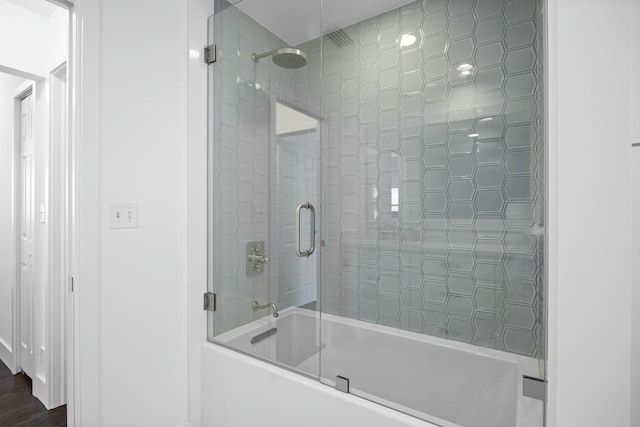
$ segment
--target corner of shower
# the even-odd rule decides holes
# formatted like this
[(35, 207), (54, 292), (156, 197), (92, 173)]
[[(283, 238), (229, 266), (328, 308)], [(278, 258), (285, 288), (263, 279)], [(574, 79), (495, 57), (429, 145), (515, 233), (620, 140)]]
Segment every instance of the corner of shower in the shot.
[(297, 2), (277, 1), (287, 10), (265, 10), (252, 0), (244, 0), (234, 5), (223, 3), (209, 19), (209, 42), (217, 56), (209, 66), (208, 217), (208, 295), (216, 305), (209, 304), (208, 340), (431, 423), (449, 426), (544, 426), (546, 338), (545, 263), (545, 165), (542, 1), (393, 0), (383, 6), (369, 5), (355, 12), (316, 1), (316, 13), (292, 23), (287, 16), (301, 16)]

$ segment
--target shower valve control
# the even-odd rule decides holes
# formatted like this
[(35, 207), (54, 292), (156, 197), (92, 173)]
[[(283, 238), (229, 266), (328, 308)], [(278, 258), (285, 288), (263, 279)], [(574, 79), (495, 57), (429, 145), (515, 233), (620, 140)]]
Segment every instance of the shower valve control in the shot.
[(268, 258), (265, 254), (265, 245), (263, 241), (256, 242), (251, 242), (247, 243), (246, 252), (247, 260), (246, 271), (246, 275), (250, 276), (258, 274), (264, 271), (264, 265), (268, 263)]

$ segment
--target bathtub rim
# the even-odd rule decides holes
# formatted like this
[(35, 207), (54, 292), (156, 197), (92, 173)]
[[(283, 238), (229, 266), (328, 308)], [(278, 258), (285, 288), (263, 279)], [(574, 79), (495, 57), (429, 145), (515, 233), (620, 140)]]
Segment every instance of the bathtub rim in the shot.
[[(292, 306), (280, 311), (278, 318), (268, 315), (221, 334), (211, 339), (207, 338), (207, 342), (221, 346), (292, 371), (298, 373), (295, 369), (291, 369), (277, 362), (272, 362), (231, 346), (228, 342), (249, 333), (263, 328), (276, 326), (278, 320), (297, 314), (314, 318), (321, 323), (318, 329), (322, 344), (326, 331), (322, 328), (322, 322), (335, 322), (350, 327), (367, 330), (371, 332), (400, 337), (416, 342), (431, 344), (441, 347), (470, 354), (479, 357), (486, 357), (516, 364), (523, 375), (535, 378), (540, 378), (540, 365), (541, 361), (535, 358), (486, 347), (479, 346), (464, 342), (452, 340), (367, 322), (335, 315)], [(309, 377), (319, 379), (321, 375)]]
[[(539, 361), (534, 358), (457, 341), (450, 340), (363, 321), (320, 312), (293, 306), (280, 311), (278, 318), (268, 315), (219, 335), (218, 338), (223, 337), (225, 341), (206, 340), (202, 346), (216, 346), (231, 351), (241, 359), (245, 356), (247, 362), (267, 364), (264, 368), (285, 370), (288, 375), (294, 374), (337, 393), (334, 380), (322, 377), (320, 365), (317, 375), (312, 375), (280, 363), (247, 352), (225, 343), (239, 337), (255, 333), (276, 326), (277, 321), (297, 314), (308, 317), (312, 317), (320, 321), (319, 336), (324, 339), (322, 321), (338, 323), (352, 328), (368, 330), (373, 333), (381, 333), (441, 347), (454, 351), (462, 352), (474, 357), (488, 358), (515, 365), (518, 371), (517, 379), (516, 420), (518, 427), (542, 427), (546, 405), (523, 394), (523, 376), (538, 377)], [(427, 413), (407, 407), (401, 404), (358, 390), (358, 393), (346, 393), (387, 410), (434, 427), (461, 427), (456, 424)], [(427, 421), (419, 415), (424, 414), (433, 420)]]

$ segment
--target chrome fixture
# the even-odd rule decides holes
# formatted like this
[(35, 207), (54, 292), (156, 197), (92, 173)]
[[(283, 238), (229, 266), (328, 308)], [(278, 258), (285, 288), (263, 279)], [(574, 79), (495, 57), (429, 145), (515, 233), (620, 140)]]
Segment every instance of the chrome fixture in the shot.
[(264, 271), (264, 265), (268, 263), (269, 259), (265, 254), (265, 245), (263, 241), (258, 241), (256, 242), (248, 242), (246, 248), (247, 263), (246, 264), (246, 275), (250, 276), (258, 274)]
[[(297, 205), (295, 212), (295, 221), (294, 230), (295, 228), (294, 246), (295, 252), (298, 257), (309, 257), (315, 250), (315, 207), (308, 202), (304, 202)], [(309, 209), (310, 213), (310, 246), (308, 250), (302, 251), (300, 245), (301, 245), (300, 232), (300, 218), (302, 209)]]
[(270, 307), (272, 308), (273, 312), (273, 317), (276, 318), (279, 316), (277, 307), (275, 303), (269, 303), (262, 305), (257, 302), (258, 301), (253, 301), (252, 305), (252, 309), (255, 311), (259, 309), (264, 309)]
[(254, 63), (258, 63), (259, 60), (267, 56), (272, 56), (272, 60), (277, 66), (288, 69), (295, 69), (303, 67), (307, 62), (307, 55), (301, 50), (293, 48), (280, 48), (259, 55), (255, 53), (252, 53), (251, 57)]
[(340, 391), (345, 393), (349, 393), (350, 392), (349, 387), (349, 378), (347, 378), (340, 375), (336, 376), (336, 389)]

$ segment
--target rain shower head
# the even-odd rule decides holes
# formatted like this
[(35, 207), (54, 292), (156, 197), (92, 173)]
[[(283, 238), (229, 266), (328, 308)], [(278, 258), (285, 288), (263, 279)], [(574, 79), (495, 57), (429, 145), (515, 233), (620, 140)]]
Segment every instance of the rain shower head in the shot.
[(304, 66), (307, 62), (307, 56), (303, 51), (293, 48), (282, 48), (258, 55), (254, 52), (251, 57), (255, 64), (261, 59), (267, 56), (272, 56), (272, 60), (277, 66), (288, 69), (296, 69)]

